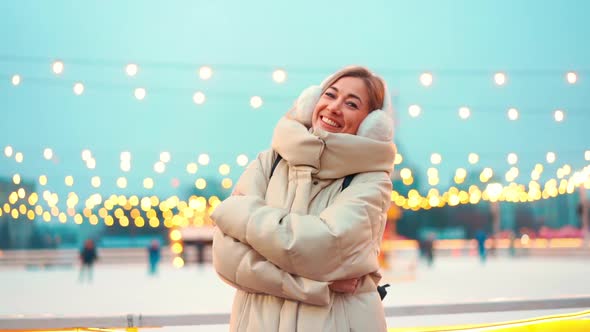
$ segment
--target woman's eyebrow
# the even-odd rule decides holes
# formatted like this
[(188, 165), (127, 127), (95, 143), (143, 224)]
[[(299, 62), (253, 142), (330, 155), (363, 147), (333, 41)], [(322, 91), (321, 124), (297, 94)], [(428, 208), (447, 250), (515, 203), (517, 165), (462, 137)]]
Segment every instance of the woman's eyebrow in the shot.
[[(348, 97), (356, 98), (357, 99), (362, 103), (362, 99), (358, 96), (354, 94), (350, 93), (349, 95), (348, 93)], [(340, 91), (335, 87), (332, 86), (328, 88), (334, 89), (337, 93), (338, 92)]]

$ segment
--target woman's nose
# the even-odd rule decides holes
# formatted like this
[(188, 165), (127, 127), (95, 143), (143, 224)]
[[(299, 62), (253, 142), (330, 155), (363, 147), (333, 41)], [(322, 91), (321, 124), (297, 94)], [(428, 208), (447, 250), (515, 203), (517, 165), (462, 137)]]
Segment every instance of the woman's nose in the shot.
[(328, 104), (327, 107), (330, 112), (336, 113), (340, 113), (340, 102), (335, 100)]

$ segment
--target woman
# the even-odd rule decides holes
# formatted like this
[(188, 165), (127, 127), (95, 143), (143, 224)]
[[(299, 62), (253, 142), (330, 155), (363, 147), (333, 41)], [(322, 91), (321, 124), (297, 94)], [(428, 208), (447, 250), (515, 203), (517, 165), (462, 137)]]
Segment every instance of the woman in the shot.
[[(213, 263), (220, 277), (237, 289), (232, 310), (230, 331), (386, 331), (384, 312), (376, 287), (380, 279), (378, 255), (390, 203), (391, 183), (390, 179), (395, 153), (390, 102), (384, 81), (362, 67), (348, 67), (334, 74), (319, 86), (310, 87), (303, 92), (292, 109), (276, 126), (272, 141), (272, 149), (261, 153), (247, 168), (235, 187), (233, 195), (217, 206), (212, 216), (217, 225), (213, 245)], [(353, 175), (352, 182), (342, 191), (344, 179)]]

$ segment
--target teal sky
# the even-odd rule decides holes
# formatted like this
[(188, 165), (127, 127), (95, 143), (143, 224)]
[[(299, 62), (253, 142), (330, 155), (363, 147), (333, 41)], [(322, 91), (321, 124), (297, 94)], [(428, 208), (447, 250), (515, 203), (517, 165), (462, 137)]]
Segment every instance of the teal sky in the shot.
[[(242, 172), (235, 159), (241, 153), (253, 159), (258, 151), (268, 148), (274, 125), (306, 85), (317, 84), (326, 76), (346, 64), (366, 65), (387, 80), (395, 101), (397, 130), (395, 139), (405, 160), (402, 165), (425, 177), (431, 153), (441, 153), (443, 160), (439, 167), (442, 190), (450, 185), (455, 168), (464, 167), (469, 171), (490, 167), (502, 177), (509, 168), (505, 157), (512, 152), (518, 154), (519, 183), (528, 183), (533, 165), (545, 162), (545, 154), (550, 151), (557, 153), (557, 162), (545, 166), (544, 179), (555, 176), (556, 169), (567, 163), (577, 170), (588, 164), (583, 155), (589, 148), (590, 47), (587, 41), (590, 31), (590, 1), (365, 1), (355, 4), (338, 1), (176, 1), (160, 2), (136, 1), (13, 1), (0, 1), (0, 177), (10, 178), (16, 172), (29, 181), (44, 173), (49, 179), (48, 189), (64, 195), (73, 190), (83, 197), (93, 193), (154, 194), (165, 196), (181, 192), (170, 185), (172, 178), (180, 179), (180, 188), (191, 187), (197, 178), (216, 176), (219, 164), (230, 164), (232, 180)], [(193, 175), (184, 169), (202, 153), (209, 153), (212, 162)], [(164, 174), (154, 173), (153, 166), (162, 151), (169, 151), (172, 157)], [(131, 172), (123, 172), (118, 165), (121, 151), (132, 152)], [(87, 169), (81, 158), (81, 150), (90, 148), (97, 164), (94, 170)], [(286, 70), (289, 79), (283, 84), (274, 83), (270, 76), (277, 67)], [(434, 74), (433, 86), (426, 88), (419, 84), (419, 75), (427, 70)], [(201, 65), (209, 65), (215, 72), (210, 80), (201, 80), (196, 72)], [(4, 155), (5, 145), (25, 155), (22, 164)], [(493, 75), (500, 70), (509, 76), (505, 87), (493, 84)], [(58, 76), (51, 72), (51, 63), (58, 58), (65, 63), (64, 73)], [(134, 78), (123, 72), (127, 63), (138, 63), (140, 70)], [(152, 192), (141, 188), (141, 179), (152, 176), (156, 184)], [(473, 114), (467, 121), (458, 118), (458, 108), (467, 105)], [(419, 104), (423, 113), (415, 119), (408, 115), (408, 105)], [(509, 121), (505, 112), (512, 106), (521, 111), (518, 121)], [(251, 108), (248, 99), (257, 94), (265, 102), (260, 109)], [(199, 90), (207, 96), (204, 105), (193, 104), (192, 95)], [(138, 86), (147, 89), (147, 97), (139, 102), (132, 94)], [(567, 84), (564, 74), (571, 70), (578, 73), (577, 84)], [(83, 82), (86, 91), (79, 97), (71, 91), (75, 82)], [(123, 175), (129, 182), (127, 189), (116, 188), (114, 180)], [(552, 118), (555, 109), (565, 110), (565, 120), (559, 124)], [(479, 153), (480, 163), (474, 166), (467, 162), (469, 152)], [(90, 176), (101, 176), (101, 189), (90, 187)], [(43, 158), (43, 149), (52, 148), (56, 158), (51, 162)], [(71, 189), (62, 184), (65, 175), (72, 175), (76, 182)], [(22, 77), (21, 85), (14, 87), (10, 80), (15, 73)]]

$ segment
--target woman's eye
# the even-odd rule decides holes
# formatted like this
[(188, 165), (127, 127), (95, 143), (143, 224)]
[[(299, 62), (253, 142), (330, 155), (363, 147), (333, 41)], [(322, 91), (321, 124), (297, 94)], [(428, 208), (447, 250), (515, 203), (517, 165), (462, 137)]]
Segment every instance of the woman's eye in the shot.
[(331, 92), (325, 92), (325, 95), (331, 98), (335, 98), (335, 94)]
[(347, 105), (355, 109), (358, 109), (358, 105), (356, 103), (352, 102), (347, 102)]

